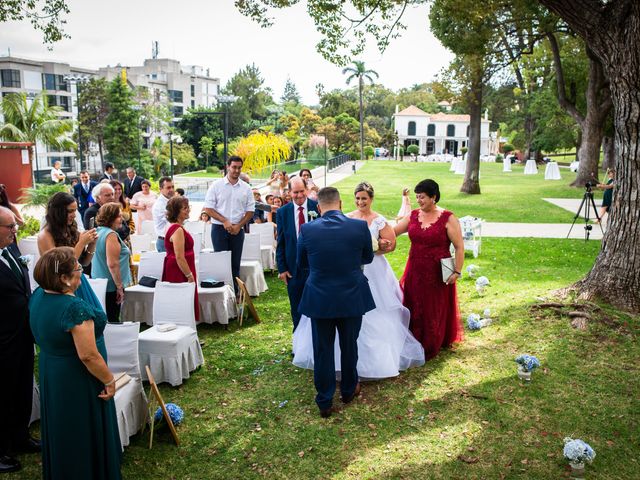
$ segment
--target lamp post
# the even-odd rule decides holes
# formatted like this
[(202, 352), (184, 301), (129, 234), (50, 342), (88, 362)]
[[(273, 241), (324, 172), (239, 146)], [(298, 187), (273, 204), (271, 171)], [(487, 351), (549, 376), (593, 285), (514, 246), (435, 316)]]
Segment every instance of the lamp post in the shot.
[[(89, 80), (89, 76), (81, 74), (68, 74), (63, 76), (64, 80), (70, 85), (75, 85), (76, 89), (75, 95), (76, 99), (77, 116), (78, 130), (78, 146), (80, 169), (81, 171), (83, 169), (83, 165), (82, 142), (81, 135), (80, 120), (81, 106), (79, 100), (79, 85)], [(88, 159), (87, 161), (87, 168), (88, 166)]]
[(228, 157), (228, 131), (229, 115), (228, 106), (237, 100), (238, 97), (233, 95), (219, 95), (216, 97), (219, 104), (224, 104), (223, 120), (223, 131), (224, 153), (224, 170), (226, 174), (226, 168)]

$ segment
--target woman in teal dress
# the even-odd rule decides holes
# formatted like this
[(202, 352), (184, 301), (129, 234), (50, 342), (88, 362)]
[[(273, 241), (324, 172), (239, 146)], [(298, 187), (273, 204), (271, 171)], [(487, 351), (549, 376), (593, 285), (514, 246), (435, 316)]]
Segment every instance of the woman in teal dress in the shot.
[(124, 289), (131, 284), (130, 257), (130, 250), (117, 233), (123, 222), (119, 203), (107, 203), (102, 205), (96, 217), (97, 233), (96, 251), (92, 264), (92, 278), (100, 278), (107, 279), (106, 300), (106, 310), (108, 322), (120, 322), (120, 308), (124, 298)]
[[(79, 262), (85, 267), (90, 265), (95, 252), (97, 236), (96, 229), (79, 232), (76, 221), (77, 204), (73, 196), (65, 192), (58, 192), (52, 196), (48, 202), (45, 220), (46, 224), (38, 236), (38, 245), (40, 256), (54, 248), (63, 246), (72, 247)], [(81, 298), (94, 307), (102, 308), (98, 299), (87, 280), (83, 274), (78, 290), (74, 293), (77, 297)]]
[(104, 312), (74, 295), (81, 282), (82, 266), (78, 263), (74, 250), (69, 247), (59, 247), (46, 252), (35, 265), (34, 277), (40, 286), (30, 298), (30, 325), (39, 349), (39, 373), (41, 404), (41, 428), (43, 473), (44, 480), (120, 480), (121, 447), (113, 398), (115, 391), (115, 380), (106, 363), (107, 357), (103, 335), (106, 319)]

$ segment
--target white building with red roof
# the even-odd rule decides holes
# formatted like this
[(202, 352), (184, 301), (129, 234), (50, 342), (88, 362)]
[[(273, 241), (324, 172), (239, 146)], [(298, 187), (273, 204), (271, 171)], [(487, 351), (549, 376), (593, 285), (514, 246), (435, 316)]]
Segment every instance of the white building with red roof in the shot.
[[(419, 146), (420, 155), (443, 154), (447, 153), (456, 156), (461, 154), (461, 147), (468, 147), (470, 116), (466, 114), (434, 113), (426, 113), (416, 106), (412, 105), (394, 115), (395, 131), (398, 137), (399, 144), (405, 147), (414, 144)], [(492, 142), (489, 130), (490, 121), (485, 113), (481, 123), (481, 140), (480, 155), (488, 155), (492, 153)]]

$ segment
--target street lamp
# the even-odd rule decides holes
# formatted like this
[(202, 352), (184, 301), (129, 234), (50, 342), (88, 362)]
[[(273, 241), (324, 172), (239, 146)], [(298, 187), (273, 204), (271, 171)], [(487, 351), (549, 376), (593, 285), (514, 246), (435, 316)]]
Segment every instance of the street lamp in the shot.
[(182, 143), (182, 139), (179, 135), (175, 135), (170, 133), (169, 137), (170, 143), (170, 176), (173, 182), (174, 173), (174, 169), (173, 148), (173, 143), (174, 141), (179, 144)]
[[(83, 165), (82, 144), (80, 122), (80, 116), (81, 108), (79, 100), (79, 85), (89, 80), (89, 75), (81, 74), (67, 74), (62, 77), (70, 86), (75, 84), (76, 90), (75, 94), (76, 100), (77, 115), (78, 131), (78, 150), (79, 154), (80, 170), (83, 170)], [(87, 168), (88, 166), (88, 159), (87, 161)]]
[(226, 173), (226, 168), (228, 157), (228, 129), (229, 117), (228, 106), (237, 100), (238, 97), (233, 95), (218, 95), (216, 98), (218, 103), (225, 105), (223, 116), (224, 120), (223, 131), (224, 153), (224, 170)]

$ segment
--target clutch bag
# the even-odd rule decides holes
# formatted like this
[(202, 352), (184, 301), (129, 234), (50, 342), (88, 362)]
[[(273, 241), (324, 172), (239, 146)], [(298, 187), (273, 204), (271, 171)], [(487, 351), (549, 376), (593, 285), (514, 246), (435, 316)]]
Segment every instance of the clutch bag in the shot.
[(446, 283), (449, 278), (455, 271), (455, 261), (454, 257), (449, 257), (447, 258), (442, 258), (440, 261), (441, 265), (442, 277), (443, 282)]

